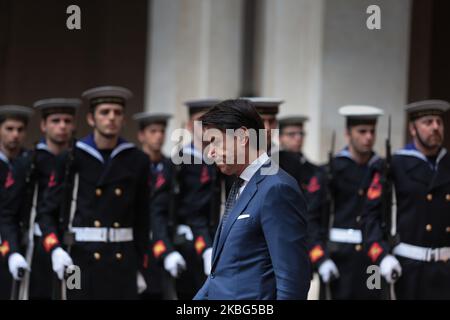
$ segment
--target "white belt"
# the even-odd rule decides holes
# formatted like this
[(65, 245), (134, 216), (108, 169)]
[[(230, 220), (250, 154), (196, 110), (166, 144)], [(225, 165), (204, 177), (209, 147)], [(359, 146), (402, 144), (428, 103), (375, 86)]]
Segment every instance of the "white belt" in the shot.
[(345, 243), (358, 244), (362, 243), (362, 233), (360, 230), (354, 229), (348, 229), (332, 228), (329, 233), (329, 240), (335, 242)]
[(126, 242), (133, 241), (133, 228), (102, 228), (80, 227), (75, 227), (71, 229), (75, 234), (75, 241), (80, 242)]
[(34, 226), (34, 235), (38, 237), (42, 237), (42, 232), (40, 228), (39, 224), (35, 223)]
[(399, 256), (416, 260), (429, 262), (446, 261), (450, 259), (450, 247), (436, 248), (431, 248), (423, 247), (412, 245), (405, 243), (400, 243), (393, 249), (393, 253)]

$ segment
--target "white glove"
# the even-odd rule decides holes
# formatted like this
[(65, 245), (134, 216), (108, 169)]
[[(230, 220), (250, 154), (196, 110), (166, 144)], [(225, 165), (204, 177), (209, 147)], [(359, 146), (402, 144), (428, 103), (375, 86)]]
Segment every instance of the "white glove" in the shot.
[[(398, 260), (392, 255), (388, 255), (383, 258), (383, 259), (380, 264), (380, 271), (382, 275), (386, 280), (390, 284), (396, 282), (397, 278), (401, 276), (402, 270), (401, 266)], [(397, 273), (397, 277), (393, 279), (393, 273)]]
[(22, 255), (18, 253), (14, 253), (9, 256), (8, 262), (9, 270), (12, 276), (15, 280), (20, 280), (21, 278), (19, 275), (19, 269), (21, 268), (30, 271), (29, 265), (28, 264)]
[(212, 248), (207, 248), (202, 255), (203, 259), (204, 272), (206, 276), (209, 276), (211, 271), (212, 257)]
[(137, 282), (138, 294), (140, 294), (144, 292), (147, 289), (147, 285), (144, 277), (143, 277), (142, 273), (138, 271), (137, 274)]
[(190, 227), (186, 225), (178, 225), (176, 231), (177, 235), (184, 235), (185, 239), (189, 241), (193, 241), (194, 237), (192, 231)]
[(171, 274), (172, 277), (177, 278), (178, 278), (182, 271), (186, 270), (186, 263), (184, 259), (180, 253), (176, 251), (174, 251), (166, 256), (164, 260), (164, 269)]
[(55, 272), (60, 280), (63, 280), (65, 271), (66, 268), (71, 266), (74, 265), (72, 260), (68, 253), (61, 248), (55, 248), (51, 255), (52, 265), (53, 272), (54, 271)]
[(319, 273), (321, 278), (324, 283), (327, 283), (331, 281), (332, 277), (336, 278), (340, 277), (338, 269), (334, 262), (330, 259), (326, 259), (320, 266), (318, 270)]

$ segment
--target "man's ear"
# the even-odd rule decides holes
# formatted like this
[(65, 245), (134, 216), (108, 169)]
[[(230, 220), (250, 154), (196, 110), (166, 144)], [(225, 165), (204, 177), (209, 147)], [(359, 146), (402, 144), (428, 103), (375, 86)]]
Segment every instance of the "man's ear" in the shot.
[(41, 132), (45, 133), (46, 131), (46, 127), (45, 125), (46, 119), (41, 119), (40, 124), (40, 128)]
[(345, 132), (345, 136), (347, 140), (349, 140), (351, 136), (351, 133), (352, 127), (346, 127)]
[(138, 131), (138, 135), (137, 137), (139, 142), (142, 144), (144, 143), (144, 130), (140, 130)]
[(95, 126), (94, 114), (92, 112), (88, 112), (86, 116), (87, 121), (90, 127), (91, 126), (93, 129)]
[(414, 137), (415, 137), (417, 133), (416, 128), (413, 121), (411, 121), (408, 125), (409, 131), (411, 136)]

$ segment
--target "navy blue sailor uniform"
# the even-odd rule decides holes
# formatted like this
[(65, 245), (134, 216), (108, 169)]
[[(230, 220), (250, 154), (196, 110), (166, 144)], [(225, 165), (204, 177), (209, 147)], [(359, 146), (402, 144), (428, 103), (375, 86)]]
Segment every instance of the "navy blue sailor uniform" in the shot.
[[(166, 163), (164, 173), (160, 176), (159, 181), (164, 181), (164, 185), (154, 196), (151, 205), (153, 240), (154, 241), (153, 250), (154, 257), (162, 263), (165, 257), (175, 250), (180, 252), (187, 262), (187, 268), (177, 280), (177, 291), (180, 297), (191, 299), (201, 286), (205, 278), (203, 267), (202, 258), (204, 251), (212, 246), (213, 235), (210, 228), (211, 208), (211, 202), (213, 198), (213, 183), (217, 169), (212, 165), (206, 164), (203, 160), (201, 152), (195, 149), (193, 145), (187, 145), (180, 152), (180, 156), (185, 160), (180, 164), (172, 164), (170, 160)], [(192, 232), (193, 240), (176, 236), (178, 226), (189, 226)], [(176, 206), (173, 224), (175, 230), (170, 231), (168, 227), (170, 201), (176, 201)], [(171, 195), (174, 181), (179, 185), (179, 196), (175, 200)], [(181, 240), (176, 242), (175, 238)]]
[[(7, 261), (10, 251), (10, 247), (9, 242), (2, 239), (2, 233), (0, 227), (0, 300), (5, 300), (10, 298), (11, 284), (11, 276), (8, 269)], [(5, 200), (5, 189), (11, 186), (14, 182), (10, 163), (7, 157), (0, 151), (0, 214), (1, 216), (2, 207)]]
[(8, 159), (8, 157), (0, 151), (0, 300), (10, 299), (12, 280), (8, 267), (8, 258), (14, 251), (14, 243), (9, 239), (8, 226), (4, 218), (5, 216), (5, 205), (8, 201), (10, 190), (15, 187), (17, 179), (16, 174), (16, 169), (23, 160), (28, 157), (29, 152), (27, 150), (23, 149), (15, 159)]
[[(319, 167), (315, 165), (308, 161), (304, 155), (300, 152), (291, 152), (283, 150), (278, 153), (280, 167), (293, 177), (295, 178), (301, 190), (307, 199), (308, 200), (310, 195), (318, 191), (319, 186), (316, 174), (319, 169)], [(276, 156), (272, 158), (276, 158)]]
[[(43, 197), (46, 188), (55, 184), (55, 172), (54, 168), (56, 156), (50, 151), (44, 140), (36, 145), (35, 150), (28, 152), (26, 156), (19, 158), (16, 163), (14, 177), (15, 183), (7, 190), (1, 218), (5, 239), (7, 239), (10, 247), (10, 254), (16, 252), (20, 253), (25, 256), (22, 239), (27, 236), (28, 228), (31, 227), (34, 231), (34, 249), (31, 266), (32, 270), (30, 281), (30, 290), (29, 295), (30, 299), (51, 299), (51, 286), (52, 272), (50, 256), (46, 253), (42, 244), (42, 233), (38, 223), (29, 227), (31, 203), (33, 200), (33, 195), (36, 185), (37, 197), (37, 208), (42, 205)], [(27, 185), (26, 179), (28, 175), (30, 179)], [(31, 171), (33, 166), (34, 172)]]
[(364, 214), (364, 235), (368, 255), (374, 263), (379, 264), (386, 255), (392, 252), (399, 261), (402, 268), (402, 275), (395, 284), (396, 298), (401, 299), (450, 299), (450, 155), (444, 147), (435, 158), (427, 158), (415, 148), (414, 144), (410, 144), (396, 152), (392, 158), (391, 170), (396, 202), (396, 226), (399, 242), (392, 247), (386, 240), (381, 224), (382, 220), (382, 204), (383, 188), (380, 182), (383, 174), (382, 167), (376, 167), (372, 174), (372, 180), (367, 195), (367, 202)]
[[(76, 237), (70, 253), (75, 265), (80, 266), (81, 274), (81, 290), (68, 290), (68, 299), (137, 299), (137, 289), (136, 278), (138, 269), (148, 263), (147, 251), (149, 243), (149, 161), (147, 156), (132, 144), (121, 139), (113, 150), (99, 150), (96, 146), (92, 134), (76, 143), (73, 156), (73, 173), (79, 176), (79, 184), (72, 230)], [(44, 238), (43, 243), (46, 251), (50, 252), (63, 244), (59, 214), (65, 184), (63, 172), (70, 153), (66, 152), (57, 159), (56, 184), (47, 189), (44, 202), (39, 211), (39, 222)]]
[[(366, 199), (366, 191), (370, 182), (370, 170), (384, 161), (374, 153), (366, 165), (357, 164), (346, 147), (332, 159), (332, 167), (333, 177), (330, 184), (323, 167), (313, 178), (316, 192), (312, 194), (308, 217), (309, 219), (308, 241), (310, 260), (316, 268), (330, 258), (337, 266), (340, 275), (338, 279), (330, 282), (331, 297), (338, 300), (345, 299), (380, 299), (379, 292), (375, 290), (369, 290), (366, 285), (367, 276), (366, 269), (372, 263), (364, 252), (361, 225), (361, 217)], [(323, 212), (325, 203), (326, 191), (328, 187), (334, 201), (334, 210), (331, 217), (325, 217)], [(324, 299), (324, 291), (319, 294)]]
[(159, 253), (163, 247), (167, 252), (165, 255), (173, 251), (166, 228), (160, 226), (167, 226), (166, 216), (154, 215), (154, 212), (160, 212), (165, 210), (169, 202), (171, 180), (172, 174), (172, 164), (169, 158), (162, 156), (161, 161), (157, 162), (150, 161), (150, 171), (151, 175), (150, 182), (150, 213), (149, 217), (152, 228), (150, 230), (150, 245), (148, 259), (148, 268), (143, 273), (146, 283), (152, 284), (147, 287), (147, 293), (150, 297), (161, 298), (163, 281), (161, 281), (161, 276), (163, 271), (159, 258), (163, 253)]

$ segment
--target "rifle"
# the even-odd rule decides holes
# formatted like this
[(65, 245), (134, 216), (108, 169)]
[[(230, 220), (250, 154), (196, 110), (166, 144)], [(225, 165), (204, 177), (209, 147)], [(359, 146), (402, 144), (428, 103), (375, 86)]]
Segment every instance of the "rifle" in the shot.
[[(391, 166), (392, 160), (390, 137), (391, 137), (391, 116), (388, 117), (388, 134), (385, 143), (386, 153), (386, 157), (381, 178), (381, 183), (383, 192), (382, 195), (382, 214), (381, 225), (385, 238), (388, 243), (390, 248), (393, 248), (398, 242), (398, 236), (397, 231), (393, 229), (393, 207), (395, 204), (395, 195), (393, 185)], [(384, 283), (382, 293), (382, 297), (386, 300), (395, 300), (395, 296), (393, 284)], [(392, 278), (397, 280), (398, 274), (394, 271)]]
[[(59, 214), (58, 224), (59, 226), (59, 234), (63, 236), (63, 244), (68, 254), (70, 255), (71, 248), (75, 241), (75, 235), (72, 230), (72, 224), (74, 217), (79, 184), (79, 175), (74, 172), (74, 167), (76, 143), (75, 133), (74, 132), (70, 148), (68, 151), (68, 157), (65, 164), (64, 181), (63, 196)], [(54, 274), (52, 299), (57, 300), (66, 300), (66, 290), (65, 281), (60, 279)]]
[[(331, 141), (331, 147), (328, 153), (328, 162), (326, 166), (326, 180), (327, 182), (325, 186), (325, 202), (322, 209), (322, 215), (321, 219), (322, 229), (326, 231), (326, 236), (328, 237), (331, 221), (332, 216), (334, 213), (334, 197), (332, 193), (333, 173), (333, 157), (335, 148), (335, 144), (336, 136), (335, 131), (333, 131)], [(331, 293), (329, 283), (324, 283), (319, 276), (320, 282), (320, 295), (326, 300), (332, 300)], [(333, 277), (330, 281), (333, 281)]]
[[(176, 163), (173, 167), (173, 170), (171, 178), (170, 191), (170, 197), (168, 214), (167, 227), (169, 235), (174, 244), (178, 244), (182, 241), (176, 236), (176, 213), (178, 209), (179, 198), (180, 194), (180, 189), (179, 176), (181, 169), (181, 165)], [(162, 283), (162, 291), (164, 300), (178, 300), (176, 288), (176, 279), (171, 276), (166, 270), (163, 270)], [(180, 147), (176, 148), (179, 155), (180, 150)], [(181, 144), (181, 138), (177, 145), (180, 146)]]
[(17, 280), (13, 279), (11, 293), (10, 300), (20, 300), (20, 294), (19, 289), (23, 280), (25, 269), (21, 268), (19, 268), (18, 273), (20, 280)]
[[(34, 247), (34, 227), (36, 216), (36, 211), (38, 190), (38, 186), (36, 174), (36, 168), (37, 148), (35, 147), (32, 153), (31, 162), (25, 178), (25, 205), (21, 211), (21, 226), (20, 230), (22, 247), (25, 253), (25, 259), (31, 270)], [(29, 294), (30, 271), (22, 268), (19, 271), (20, 280), (14, 280), (13, 283), (11, 293), (11, 300), (28, 300)]]

